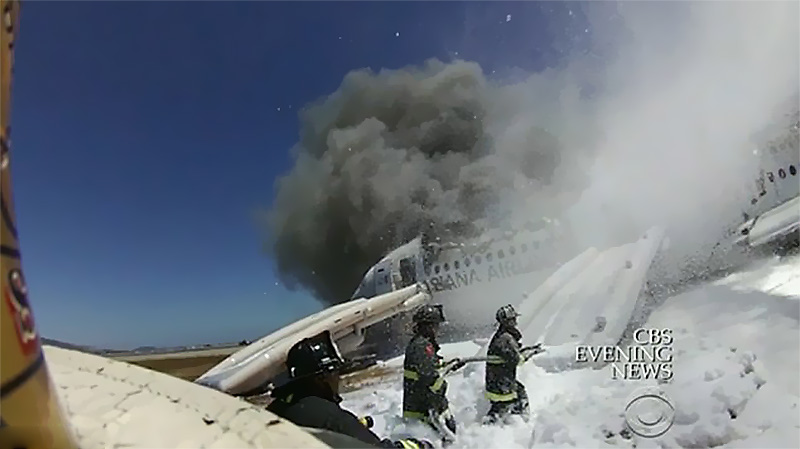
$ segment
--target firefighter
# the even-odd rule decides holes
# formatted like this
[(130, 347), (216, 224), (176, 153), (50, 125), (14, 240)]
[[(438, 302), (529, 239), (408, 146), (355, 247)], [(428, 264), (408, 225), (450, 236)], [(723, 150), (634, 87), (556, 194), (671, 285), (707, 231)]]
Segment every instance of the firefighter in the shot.
[(289, 350), (286, 363), (289, 373), (290, 381), (274, 390), (271, 394), (273, 398), (267, 409), (277, 415), (299, 426), (324, 429), (349, 436), (376, 447), (388, 448), (425, 449), (433, 448), (432, 442), (411, 438), (395, 441), (380, 438), (370, 430), (366, 420), (361, 420), (350, 412), (340, 407), (341, 397), (339, 393), (339, 373), (346, 364), (328, 330), (315, 336), (304, 339), (297, 343)]
[(412, 316), (413, 326), (413, 336), (406, 348), (404, 363), (403, 402), (403, 417), (419, 420), (434, 428), (442, 437), (443, 443), (448, 444), (455, 440), (456, 422), (449, 410), (449, 404), (446, 396), (447, 384), (441, 372), (441, 358), (438, 354), (439, 347), (436, 337), (439, 325), (445, 322), (442, 306), (426, 304), (417, 308)]
[(517, 380), (517, 367), (528, 360), (520, 345), (521, 333), (517, 328), (517, 319), (519, 315), (511, 305), (505, 305), (496, 311), (496, 320), (499, 326), (491, 340), (488, 349), (485, 374), (486, 397), (490, 402), (491, 406), (485, 421), (487, 423), (495, 423), (500, 419), (512, 414), (521, 415), (523, 419), (527, 421), (529, 413), (529, 406), (527, 393), (524, 385)]

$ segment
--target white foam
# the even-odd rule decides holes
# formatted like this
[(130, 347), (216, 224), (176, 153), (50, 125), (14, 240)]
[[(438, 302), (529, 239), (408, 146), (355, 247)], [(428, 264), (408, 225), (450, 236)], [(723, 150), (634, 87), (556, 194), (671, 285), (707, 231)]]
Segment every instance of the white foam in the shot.
[[(670, 299), (649, 318), (648, 325), (675, 328), (675, 378), (663, 388), (676, 405), (675, 425), (659, 438), (647, 440), (634, 435), (627, 439), (620, 434), (624, 427), (623, 411), (628, 395), (636, 389), (652, 383), (612, 380), (609, 369), (548, 373), (532, 364), (520, 368), (520, 380), (527, 386), (533, 416), (529, 424), (518, 422), (502, 427), (481, 426), (478, 422), (488, 408), (483, 396), (483, 367), (470, 373), (467, 369), (450, 377), (448, 394), (453, 412), (459, 423), (459, 438), (454, 448), (528, 448), (533, 443), (538, 447), (633, 447), (633, 442), (638, 447), (800, 447), (800, 410), (798, 404), (797, 374), (800, 370), (800, 341), (797, 312), (800, 289), (796, 281), (800, 268), (796, 258), (783, 261), (772, 261), (747, 272), (737, 273), (714, 285), (708, 285)], [(401, 377), (399, 373), (383, 388), (345, 394), (344, 406), (357, 414), (373, 416), (376, 422), (374, 429), (381, 437), (400, 436), (415, 432), (421, 437), (431, 437), (424, 429), (404, 427), (399, 419), (402, 397)], [(470, 355), (470, 342), (459, 346), (445, 346), (453, 357), (463, 348), (463, 355)]]

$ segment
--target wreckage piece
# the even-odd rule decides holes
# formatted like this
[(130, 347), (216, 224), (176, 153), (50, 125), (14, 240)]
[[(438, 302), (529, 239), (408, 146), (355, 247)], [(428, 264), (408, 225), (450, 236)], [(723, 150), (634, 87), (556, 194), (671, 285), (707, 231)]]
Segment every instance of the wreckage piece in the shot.
[(195, 382), (233, 395), (247, 395), (263, 389), (264, 385), (285, 371), (284, 361), (290, 347), (304, 338), (310, 337), (326, 330), (330, 331), (342, 351), (346, 353), (358, 347), (364, 340), (364, 332), (367, 327), (401, 313), (408, 311), (429, 300), (430, 296), (423, 284), (415, 284), (402, 289), (368, 299), (361, 298), (330, 307), (289, 325), (262, 338), (230, 356), (199, 377)]

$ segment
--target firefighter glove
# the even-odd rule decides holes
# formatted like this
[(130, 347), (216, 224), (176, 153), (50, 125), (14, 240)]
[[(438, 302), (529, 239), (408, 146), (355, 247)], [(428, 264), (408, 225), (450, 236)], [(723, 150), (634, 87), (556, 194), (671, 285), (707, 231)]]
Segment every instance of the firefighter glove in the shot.
[(406, 449), (432, 449), (435, 447), (430, 441), (413, 438), (408, 438), (397, 441), (396, 447)]
[(359, 420), (363, 426), (364, 425), (368, 429), (373, 427), (374, 425), (374, 421), (372, 417), (370, 416), (365, 416), (360, 418), (359, 419)]

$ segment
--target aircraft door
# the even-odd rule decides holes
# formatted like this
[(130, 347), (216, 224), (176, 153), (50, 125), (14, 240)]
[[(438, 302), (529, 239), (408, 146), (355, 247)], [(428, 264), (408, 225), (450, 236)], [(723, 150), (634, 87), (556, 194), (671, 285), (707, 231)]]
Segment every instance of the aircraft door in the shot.
[(391, 261), (383, 261), (375, 266), (375, 283), (376, 295), (380, 295), (392, 291), (393, 287), (391, 277)]
[(399, 265), (400, 277), (401, 277), (400, 288), (406, 287), (413, 284), (417, 282), (417, 275), (415, 262), (413, 258), (409, 257), (401, 260)]

